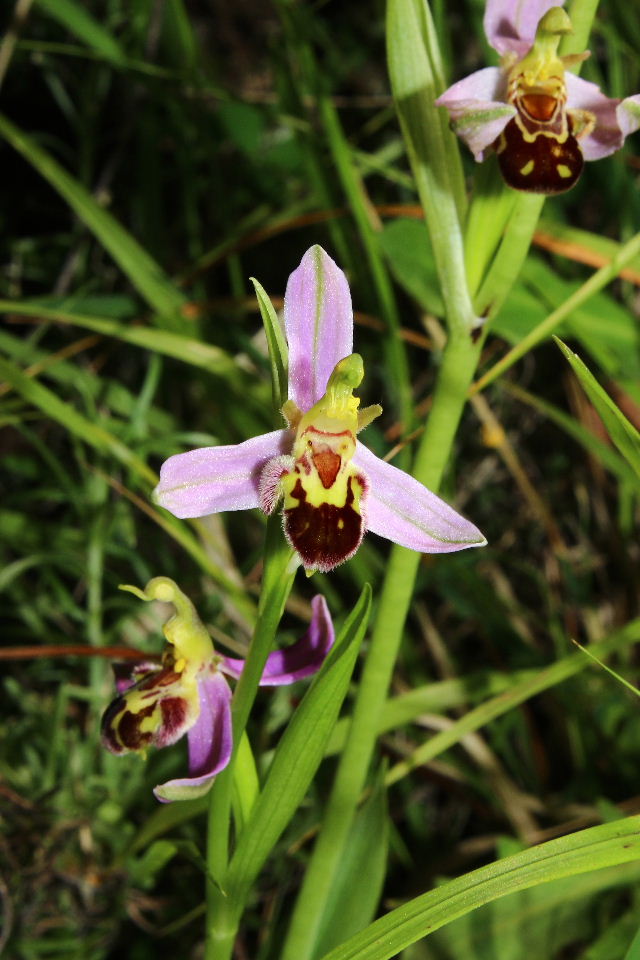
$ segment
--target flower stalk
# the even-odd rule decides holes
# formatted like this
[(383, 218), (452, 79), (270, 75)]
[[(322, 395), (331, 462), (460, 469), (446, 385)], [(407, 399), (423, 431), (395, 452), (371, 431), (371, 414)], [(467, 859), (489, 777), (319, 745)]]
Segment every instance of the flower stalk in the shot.
[[(224, 960), (231, 955), (243, 904), (230, 903), (224, 889), (224, 875), (228, 867), (233, 779), (238, 750), (266, 663), (273, 646), (278, 626), (295, 577), (295, 569), (291, 571), (292, 550), (282, 538), (280, 518), (272, 515), (267, 520), (265, 539), (263, 578), (256, 626), (246, 661), (232, 700), (233, 752), (228, 766), (218, 777), (212, 789), (208, 816), (207, 845), (207, 860), (210, 876), (206, 880), (207, 903), (205, 960)], [(220, 887), (211, 878), (222, 878)]]
[[(282, 960), (311, 960), (325, 905), (332, 887), (366, 781), (377, 738), (377, 719), (386, 699), (403, 633), (420, 559), (420, 554), (395, 545), (391, 552), (372, 637), (356, 698), (353, 715), (320, 832), (295, 908)], [(413, 471), (415, 478), (435, 489), (439, 487), (454, 444), (456, 433), (479, 357), (480, 343), (474, 343), (466, 332), (452, 331), (444, 351), (430, 415), (420, 442)]]

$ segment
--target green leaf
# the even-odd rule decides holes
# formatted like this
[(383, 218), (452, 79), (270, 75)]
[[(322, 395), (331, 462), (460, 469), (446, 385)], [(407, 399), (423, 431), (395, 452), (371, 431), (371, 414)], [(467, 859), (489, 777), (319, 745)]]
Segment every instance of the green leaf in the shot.
[(36, 302), (23, 301), (19, 302), (0, 300), (0, 313), (15, 314), (36, 317), (87, 329), (108, 337), (113, 337), (135, 346), (183, 361), (217, 375), (237, 373), (238, 369), (232, 358), (222, 349), (180, 334), (147, 326), (123, 324), (109, 318), (80, 315), (61, 309), (41, 306)]
[(290, 722), (278, 745), (265, 783), (232, 859), (224, 885), (232, 903), (241, 904), (270, 852), (301, 802), (325, 753), (326, 744), (348, 689), (349, 682), (368, 620), (371, 597), (370, 587), (365, 585), (359, 599), (344, 626), (334, 646)]
[(524, 403), (528, 404), (563, 430), (587, 451), (595, 457), (621, 481), (636, 486), (636, 477), (626, 460), (617, 453), (610, 445), (596, 436), (593, 432), (576, 420), (569, 414), (535, 395), (514, 384), (509, 384), (508, 391)]
[(153, 886), (156, 876), (163, 868), (177, 853), (176, 844), (168, 840), (160, 839), (155, 841), (148, 847), (140, 858), (133, 858), (128, 861), (127, 867), (130, 873), (131, 884), (147, 889)]
[[(551, 239), (555, 242), (569, 247), (580, 248), (576, 251), (575, 259), (581, 261), (580, 253), (583, 252), (585, 263), (589, 262), (592, 266), (599, 266), (602, 258), (612, 259), (618, 254), (621, 245), (613, 239), (581, 229), (576, 228), (557, 220), (547, 220), (543, 218), (539, 223), (536, 236), (540, 235), (540, 239)], [(636, 257), (629, 264), (629, 268), (640, 273), (640, 257)], [(541, 243), (543, 248), (547, 247), (547, 243)], [(571, 251), (564, 255), (571, 257)]]
[(329, 897), (326, 902), (318, 938), (313, 955), (317, 957), (364, 928), (374, 918), (384, 883), (388, 845), (389, 825), (386, 794), (383, 781), (380, 777), (376, 788), (357, 814), (342, 855), (338, 871)]
[[(136, 399), (128, 389), (115, 380), (104, 377), (98, 378), (91, 371), (80, 366), (76, 363), (61, 358), (60, 354), (52, 354), (35, 346), (30, 339), (15, 337), (0, 328), (0, 352), (21, 366), (38, 364), (39, 377), (53, 381), (57, 387), (69, 387), (80, 396), (91, 399), (127, 421), (136, 403)], [(154, 406), (149, 412), (149, 422), (158, 436), (166, 437), (174, 430), (174, 422), (169, 414)]]
[(598, 382), (580, 358), (575, 354), (558, 338), (553, 337), (573, 369), (587, 395), (600, 415), (613, 442), (640, 479), (640, 434), (619, 409), (615, 403)]
[[(562, 879), (505, 896), (445, 926), (426, 941), (423, 960), (459, 960), (486, 960), (493, 957), (502, 960), (522, 960), (522, 944), (526, 943), (529, 956), (540, 958), (558, 958), (572, 944), (590, 942), (599, 926), (596, 906), (609, 890), (622, 887), (634, 888), (640, 878), (640, 864), (632, 863), (566, 879)], [(621, 942), (627, 945), (629, 937)], [(623, 955), (620, 949), (615, 957)], [(596, 960), (588, 953), (589, 960)]]
[[(621, 247), (613, 261), (597, 271), (559, 306), (554, 310), (503, 357), (475, 382), (474, 391), (482, 389), (499, 377), (530, 350), (553, 333), (563, 322), (617, 276), (621, 271), (640, 251), (640, 233), (637, 233)], [(501, 257), (497, 256), (485, 285), (491, 286), (491, 277)], [(516, 222), (514, 229), (516, 233), (521, 229), (525, 230), (524, 219), (520, 225)], [(517, 243), (515, 235), (510, 242)], [(482, 299), (482, 290), (477, 298)]]
[(267, 340), (271, 368), (272, 388), (274, 406), (279, 413), (288, 397), (288, 347), (279, 320), (269, 297), (263, 287), (255, 278), (251, 278), (256, 294)]
[(164, 318), (175, 318), (187, 300), (169, 280), (155, 261), (108, 211), (101, 207), (87, 189), (65, 170), (29, 136), (23, 132), (4, 116), (0, 114), (0, 135), (30, 163), (66, 201), (78, 217), (110, 254), (151, 308)]
[[(500, 693), (539, 674), (537, 670), (525, 670), (521, 671), (474, 673), (458, 678), (441, 681), (415, 688), (386, 701), (379, 716), (377, 733), (383, 733), (401, 727), (416, 720), (421, 715), (427, 713), (443, 713), (448, 710)], [(351, 717), (347, 716), (338, 720), (327, 745), (327, 755), (340, 753), (345, 744)]]
[(37, 4), (41, 10), (64, 27), (71, 34), (86, 44), (103, 57), (116, 65), (123, 65), (126, 60), (125, 53), (110, 32), (97, 21), (88, 10), (85, 4), (71, 0), (37, 0)]
[(131, 850), (133, 852), (144, 849), (148, 844), (177, 826), (205, 812), (208, 805), (208, 797), (203, 797), (195, 800), (187, 800), (177, 804), (169, 804), (160, 806), (149, 816), (132, 843)]
[[(606, 291), (597, 294), (567, 316), (566, 320), (555, 332), (562, 339), (569, 337), (578, 339), (604, 373), (617, 379), (627, 378), (637, 382), (640, 378), (640, 358), (637, 347), (637, 326), (636, 319), (628, 308), (618, 302)], [(579, 287), (579, 283), (568, 281), (561, 277), (538, 257), (529, 257), (522, 273), (522, 281), (538, 301), (540, 308), (546, 307), (550, 310), (573, 295)]]
[(201, 873), (209, 878), (215, 885), (219, 887), (218, 881), (212, 874), (202, 854), (193, 840), (172, 840), (160, 839), (154, 841), (139, 859), (130, 859), (127, 865), (131, 873), (132, 882), (148, 889), (154, 884), (156, 876), (173, 857), (179, 854), (192, 863)]
[[(394, 765), (385, 776), (387, 787), (396, 782), (418, 766), (430, 761), (461, 741), (466, 734), (473, 732), (534, 696), (564, 681), (585, 669), (589, 662), (588, 658), (578, 652), (563, 658), (511, 685), (509, 689), (474, 708), (455, 721), (446, 729), (438, 732), (414, 749), (410, 756)], [(605, 657), (629, 644), (637, 642), (640, 635), (640, 619), (636, 619), (598, 643), (591, 645), (590, 652), (599, 657)]]
[(599, 935), (591, 942), (587, 951), (582, 955), (581, 960), (634, 960), (640, 960), (640, 933), (634, 941), (634, 936), (638, 931), (638, 910), (633, 904), (624, 914), (612, 923), (608, 923)]
[(423, 0), (389, 0), (387, 7), (387, 45), (389, 73), (395, 104), (421, 203), (424, 210), (442, 294), (450, 324), (465, 337), (476, 321), (467, 283), (463, 239), (461, 226), (466, 214), (466, 194), (462, 168), (456, 136), (450, 131), (446, 110), (435, 106), (435, 100), (444, 90), (446, 85), (436, 33), (428, 4)]
[(625, 956), (624, 960), (640, 960), (640, 928), (630, 945), (628, 950)]
[(27, 376), (17, 367), (5, 359), (0, 357), (0, 376), (10, 383), (18, 393), (52, 419), (58, 422), (73, 434), (86, 442), (99, 451), (109, 453), (122, 464), (131, 469), (143, 480), (153, 485), (158, 481), (155, 473), (128, 447), (106, 429), (85, 417), (69, 404), (64, 402), (46, 387), (33, 378)]
[(245, 731), (241, 737), (233, 770), (234, 808), (236, 819), (237, 829), (242, 830), (250, 815), (259, 793), (259, 780), (254, 759), (249, 740)]
[(398, 282), (413, 296), (423, 309), (440, 316), (444, 315), (444, 305), (439, 290), (438, 277), (433, 256), (429, 234), (425, 223), (415, 220), (399, 218), (385, 225), (380, 236), (380, 244), (387, 258), (389, 268)]
[(457, 878), (400, 906), (324, 956), (321, 960), (389, 960), (406, 947), (452, 921), (469, 913), (479, 907), (506, 895), (531, 888), (550, 881), (577, 876), (590, 871), (635, 861), (640, 858), (640, 815), (590, 828), (507, 857)]

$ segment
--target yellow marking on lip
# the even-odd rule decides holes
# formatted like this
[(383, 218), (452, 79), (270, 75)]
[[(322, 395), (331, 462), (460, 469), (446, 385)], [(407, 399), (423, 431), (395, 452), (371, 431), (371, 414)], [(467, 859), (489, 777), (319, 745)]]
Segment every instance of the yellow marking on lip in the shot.
[(157, 709), (148, 717), (144, 718), (139, 725), (139, 729), (141, 734), (150, 733), (154, 733), (160, 725), (160, 717), (159, 712)]
[(519, 170), (520, 174), (524, 176), (528, 176), (534, 170), (535, 166), (535, 160), (531, 159)]
[(556, 169), (559, 176), (564, 179), (567, 179), (573, 176), (573, 171), (569, 167), (564, 164), (557, 164)]

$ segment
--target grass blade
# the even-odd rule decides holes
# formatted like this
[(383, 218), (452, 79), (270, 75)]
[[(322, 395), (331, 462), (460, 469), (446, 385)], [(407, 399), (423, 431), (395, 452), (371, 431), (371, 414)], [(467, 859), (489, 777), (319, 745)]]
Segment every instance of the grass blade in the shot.
[(581, 384), (603, 421), (612, 441), (633, 469), (636, 475), (640, 478), (640, 434), (598, 382), (581, 359), (560, 340), (554, 336), (555, 341), (570, 364)]
[(0, 313), (15, 314), (43, 319), (84, 328), (109, 337), (113, 337), (136, 346), (170, 357), (177, 359), (217, 375), (223, 375), (238, 371), (232, 358), (222, 349), (183, 335), (142, 325), (138, 326), (126, 325), (112, 319), (75, 314), (61, 309), (41, 306), (36, 302), (19, 302), (0, 300)]
[(0, 357), (0, 377), (6, 380), (23, 398), (37, 407), (47, 416), (58, 422), (71, 433), (101, 452), (110, 454), (122, 464), (136, 473), (139, 478), (151, 485), (158, 481), (153, 470), (128, 447), (103, 427), (89, 420), (71, 406), (58, 398), (54, 393), (34, 379), (27, 376), (18, 368), (5, 359)]
[(324, 755), (326, 744), (347, 691), (351, 675), (368, 620), (371, 596), (370, 588), (367, 584), (330, 653), (288, 726), (279, 744), (264, 787), (257, 800), (246, 828), (241, 837), (225, 881), (225, 889), (230, 898), (238, 904), (242, 902), (267, 857), (301, 801)]
[(510, 856), (451, 881), (395, 909), (343, 944), (325, 955), (321, 960), (389, 960), (406, 947), (455, 919), (465, 915), (482, 905), (519, 890), (524, 890), (552, 880), (574, 876), (597, 869), (634, 861), (640, 857), (640, 815), (593, 827)]
[(66, 29), (75, 37), (85, 43), (104, 58), (116, 65), (123, 65), (126, 60), (124, 52), (111, 33), (96, 20), (85, 6), (72, 0), (36, 0), (40, 9)]
[(110, 254), (149, 306), (161, 316), (172, 317), (179, 313), (186, 299), (167, 278), (158, 264), (108, 211), (101, 207), (87, 189), (65, 170), (29, 136), (19, 129), (6, 117), (0, 114), (0, 135), (32, 165), (66, 201), (78, 217)]

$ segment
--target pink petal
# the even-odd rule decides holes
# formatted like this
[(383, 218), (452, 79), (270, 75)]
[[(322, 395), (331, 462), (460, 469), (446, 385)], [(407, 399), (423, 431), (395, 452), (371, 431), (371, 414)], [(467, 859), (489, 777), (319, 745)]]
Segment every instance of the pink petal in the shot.
[(501, 54), (515, 53), (520, 59), (530, 50), (534, 42), (538, 25), (544, 14), (554, 6), (562, 6), (565, 0), (487, 0), (484, 19), (485, 34), (491, 46)]
[(285, 452), (291, 445), (291, 436), (287, 430), (279, 430), (252, 438), (238, 445), (201, 448), (171, 457), (161, 466), (159, 483), (153, 493), (154, 501), (180, 518), (204, 516), (215, 512), (256, 508), (259, 504), (259, 480), (262, 469), (269, 460)]
[(634, 95), (622, 100), (617, 107), (617, 116), (619, 125), (625, 137), (634, 132), (640, 127), (640, 95)]
[(452, 126), (455, 132), (467, 145), (478, 162), (484, 160), (484, 151), (495, 141), (516, 111), (515, 107), (506, 102), (506, 74), (497, 67), (487, 67), (464, 78), (446, 90), (435, 102), (437, 106), (443, 106), (448, 110)]
[[(335, 639), (333, 624), (325, 599), (321, 594), (312, 599), (312, 618), (309, 628), (302, 638), (287, 648), (272, 652), (269, 656), (260, 682), (262, 686), (286, 685), (311, 675), (319, 670)], [(220, 665), (222, 670), (236, 678), (240, 676), (245, 664), (244, 660), (225, 657)]]
[(289, 349), (289, 396), (303, 412), (307, 411), (323, 396), (329, 376), (338, 361), (353, 352), (353, 318), (350, 291), (345, 275), (320, 246), (315, 245), (306, 252), (298, 268), (290, 275), (285, 293), (284, 320)]
[(188, 733), (189, 761), (189, 777), (169, 781), (156, 787), (153, 792), (161, 802), (193, 798), (201, 795), (207, 791), (215, 775), (229, 763), (232, 750), (231, 691), (223, 675), (216, 671), (209, 674), (198, 681), (200, 704), (200, 713), (196, 722)]
[(443, 553), (486, 544), (486, 539), (474, 525), (462, 517), (451, 507), (408, 474), (383, 461), (358, 442), (354, 462), (368, 474), (370, 484), (366, 521), (367, 529), (411, 549), (427, 553)]
[(578, 139), (585, 159), (589, 161), (600, 159), (620, 149), (624, 141), (624, 134), (618, 119), (618, 107), (621, 101), (605, 96), (597, 85), (567, 72), (565, 76), (568, 96), (567, 101), (567, 109), (580, 109), (587, 110), (595, 114), (596, 122), (593, 132)]

